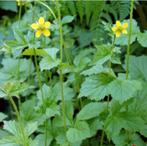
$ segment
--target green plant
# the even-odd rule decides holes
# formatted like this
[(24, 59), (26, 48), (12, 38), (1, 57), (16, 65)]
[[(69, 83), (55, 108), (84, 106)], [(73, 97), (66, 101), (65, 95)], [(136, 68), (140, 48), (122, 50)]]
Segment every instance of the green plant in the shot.
[[(145, 146), (147, 134), (147, 85), (147, 72), (146, 65), (147, 61), (146, 50), (146, 29), (142, 33), (137, 20), (133, 15), (134, 0), (126, 2), (120, 1), (94, 1), (34, 1), (25, 3), (19, 7), (19, 20), (17, 15), (13, 18), (8, 18), (6, 23), (0, 24), (5, 32), (0, 35), (5, 36), (5, 42), (3, 37), (0, 48), (0, 99), (4, 100), (8, 105), (8, 110), (0, 112), (0, 120), (1, 124), (0, 133), (0, 146), (97, 146)], [(7, 33), (13, 33), (11, 37), (7, 39)], [(45, 24), (46, 21), (50, 21), (50, 28)], [(112, 22), (118, 19), (116, 22), (113, 26)], [(35, 35), (36, 31), (39, 31), (39, 35)], [(130, 19), (126, 19), (130, 15)], [(37, 21), (41, 18), (41, 22)], [(33, 23), (35, 26), (31, 27)]]

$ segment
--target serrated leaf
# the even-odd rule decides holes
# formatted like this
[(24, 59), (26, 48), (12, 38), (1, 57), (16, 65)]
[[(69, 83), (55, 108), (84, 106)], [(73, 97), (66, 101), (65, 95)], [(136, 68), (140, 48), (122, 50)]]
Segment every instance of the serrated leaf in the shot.
[(37, 130), (38, 126), (37, 122), (31, 122), (27, 123), (27, 125), (25, 126), (25, 130), (28, 136), (29, 136), (34, 132)]
[(41, 71), (46, 70), (50, 70), (56, 67), (60, 64), (60, 60), (59, 59), (53, 60), (52, 59), (48, 57), (44, 57), (40, 62), (40, 67)]
[(115, 100), (112, 100), (111, 104), (110, 102), (110, 113), (106, 120), (105, 125), (105, 129), (108, 136), (109, 137), (117, 137), (115, 136), (119, 135), (121, 129), (124, 129), (130, 131), (139, 132), (143, 131), (141, 130), (146, 128), (146, 126), (144, 120), (139, 116), (137, 112), (136, 112), (131, 108), (127, 109), (129, 110), (125, 110), (126, 108), (125, 109), (125, 104), (123, 105), (121, 104), (120, 106), (119, 102), (116, 102)]
[(147, 36), (147, 31), (146, 31), (143, 33), (140, 32), (137, 36), (137, 38), (138, 42), (142, 45), (140, 46), (147, 47), (147, 40), (146, 42)]
[(89, 97), (91, 99), (100, 100), (109, 94), (108, 85), (111, 81), (113, 81), (115, 77), (109, 74), (106, 74), (102, 73), (104, 74), (94, 75), (96, 76), (91, 76), (87, 78), (86, 79), (83, 83), (81, 89), (80, 88), (80, 93), (78, 97), (80, 98), (84, 96)]
[(81, 74), (86, 76), (87, 74), (89, 76), (90, 75), (102, 73), (106, 73), (110, 72), (110, 69), (108, 68), (106, 68), (99, 64), (97, 64), (95, 65), (89, 69), (83, 71)]
[(90, 137), (90, 129), (87, 123), (83, 121), (83, 122), (78, 121), (75, 126), (74, 128), (69, 128), (69, 129), (66, 134), (67, 138), (69, 142), (74, 143), (85, 139), (89, 137)]
[(136, 92), (137, 94), (137, 91), (141, 90), (142, 87), (140, 82), (139, 81), (131, 80), (124, 80), (117, 78), (116, 80), (112, 81), (109, 85), (108, 89), (110, 94), (111, 94), (112, 98), (120, 102), (121, 103), (127, 100), (135, 95)]
[(56, 115), (60, 115), (59, 107), (57, 106), (53, 106), (55, 107), (47, 108), (46, 110), (46, 114), (47, 118), (50, 118), (55, 116)]
[(86, 120), (91, 119), (95, 117), (99, 116), (100, 113), (105, 110), (106, 106), (106, 105), (107, 104), (103, 103), (92, 102), (84, 106), (78, 114), (77, 117), (78, 120)]
[[(34, 140), (37, 141), (38, 145), (36, 146), (45, 145), (45, 135), (44, 134), (40, 134), (36, 136)], [(48, 132), (47, 139), (47, 145), (51, 145), (50, 144), (53, 139), (53, 136)]]
[(139, 56), (141, 57), (130, 56), (129, 63), (129, 72), (132, 79), (140, 79), (146, 81), (147, 81), (147, 66), (146, 68), (147, 60), (147, 56)]

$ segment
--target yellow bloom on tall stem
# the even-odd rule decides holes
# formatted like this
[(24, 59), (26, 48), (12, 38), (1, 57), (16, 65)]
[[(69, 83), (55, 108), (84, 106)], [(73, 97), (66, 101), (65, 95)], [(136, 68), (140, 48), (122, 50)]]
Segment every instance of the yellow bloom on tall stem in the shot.
[(44, 35), (46, 37), (50, 36), (51, 34), (49, 30), (49, 29), (51, 25), (52, 24), (48, 21), (45, 22), (44, 18), (42, 17), (41, 16), (37, 22), (32, 24), (31, 27), (33, 29), (36, 31), (35, 35), (38, 39), (41, 35)]
[(124, 22), (126, 23), (121, 24), (121, 22), (117, 20), (115, 26), (112, 27), (112, 30), (116, 36), (116, 37), (120, 37), (122, 33), (123, 34), (127, 34), (127, 32), (126, 28), (128, 27), (128, 23)]

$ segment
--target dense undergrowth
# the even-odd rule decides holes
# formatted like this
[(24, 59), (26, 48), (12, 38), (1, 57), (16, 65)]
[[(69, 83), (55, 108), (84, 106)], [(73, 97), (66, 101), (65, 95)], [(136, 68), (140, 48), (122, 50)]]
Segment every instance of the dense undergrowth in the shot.
[(45, 1), (35, 0), (37, 1), (26, 1), (18, 0), (17, 2), (13, 1), (0, 1), (1, 14), (0, 25), (0, 108), (0, 122), (1, 126), (0, 133), (0, 146), (115, 146), (146, 146), (147, 138), (147, 58), (146, 54), (147, 42), (147, 37), (145, 11), (146, 3), (132, 0), (128, 1)]

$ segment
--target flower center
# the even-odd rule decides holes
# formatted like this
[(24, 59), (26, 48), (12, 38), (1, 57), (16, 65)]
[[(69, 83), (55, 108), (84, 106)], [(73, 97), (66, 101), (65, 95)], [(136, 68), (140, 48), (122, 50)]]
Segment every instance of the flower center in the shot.
[(40, 24), (38, 28), (41, 32), (42, 31), (45, 29), (44, 25)]
[(120, 27), (116, 30), (121, 33), (123, 30), (123, 29), (124, 28)]

